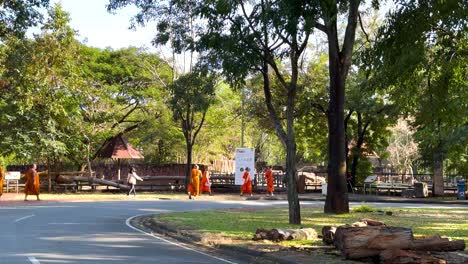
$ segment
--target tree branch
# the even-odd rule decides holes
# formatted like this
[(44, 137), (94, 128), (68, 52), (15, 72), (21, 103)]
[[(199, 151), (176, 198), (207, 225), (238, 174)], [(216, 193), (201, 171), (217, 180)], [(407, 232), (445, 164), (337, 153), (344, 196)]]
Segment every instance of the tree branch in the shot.
[(346, 73), (350, 65), (351, 61), (351, 57), (355, 40), (355, 31), (357, 25), (358, 15), (358, 11), (360, 0), (349, 0), (349, 8), (348, 23), (346, 29), (345, 34), (342, 51), (342, 56), (341, 61), (344, 65), (343, 64)]
[(364, 34), (368, 43), (371, 43), (369, 36), (365, 30), (365, 29), (363, 25), (362, 18), (360, 12), (358, 12), (359, 23), (361, 30)]
[(265, 101), (270, 117), (270, 118), (273, 122), (273, 124), (278, 135), (284, 145), (288, 144), (287, 143), (287, 136), (282, 125), (281, 124), (278, 116), (273, 106), (272, 101), (272, 96), (270, 88), (270, 83), (268, 73), (268, 66), (266, 61), (264, 61), (263, 66), (262, 74), (264, 79), (264, 83), (263, 88), (265, 96)]
[(134, 107), (125, 114), (120, 120), (113, 124), (111, 128), (112, 128), (112, 129), (116, 127), (120, 124), (123, 123), (128, 116), (137, 109), (139, 108), (139, 103), (137, 102)]
[(314, 27), (327, 34), (328, 34), (328, 32), (326, 26), (318, 22), (315, 22), (315, 23)]
[(203, 125), (206, 116), (207, 110), (203, 112), (202, 118), (200, 123), (196, 129), (194, 134), (193, 135), (191, 144), (192, 144), (193, 147), (196, 138)]

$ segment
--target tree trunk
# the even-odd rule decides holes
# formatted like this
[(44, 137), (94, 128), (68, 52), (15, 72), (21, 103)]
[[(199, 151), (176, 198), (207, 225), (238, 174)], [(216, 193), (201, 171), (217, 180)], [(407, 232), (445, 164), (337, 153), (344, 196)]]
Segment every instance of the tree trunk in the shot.
[(336, 30), (329, 30), (329, 62), (330, 84), (330, 95), (328, 113), (328, 126), (329, 130), (328, 147), (328, 178), (327, 195), (324, 209), (325, 213), (334, 213), (338, 214), (345, 213), (349, 213), (349, 204), (346, 180), (346, 167), (344, 121), (344, 102), (345, 98), (344, 79), (342, 78), (340, 58), (338, 50), (338, 38)]
[(297, 189), (296, 164), (296, 147), (295, 142), (287, 145), (286, 166), (287, 190), (288, 195), (289, 215), (289, 224), (301, 224), (301, 218), (300, 207)]
[(433, 167), (434, 165), (433, 172), (433, 196), (444, 196), (444, 191), (443, 170), (443, 155), (441, 147), (442, 145), (439, 143), (436, 147), (433, 152)]
[(72, 177), (66, 178), (72, 182), (75, 181), (79, 181), (93, 183), (97, 183), (102, 185), (111, 186), (118, 188), (122, 190), (128, 190), (130, 187), (128, 185), (124, 185), (117, 182), (109, 181), (107, 180), (90, 177), (82, 176), (76, 176)]
[(368, 124), (366, 124), (363, 128), (362, 115), (359, 111), (358, 113), (357, 136), (357, 140), (355, 148), (352, 152), (352, 158), (353, 156), (351, 167), (351, 182), (354, 187), (356, 183), (356, 177), (357, 169), (360, 157), (361, 157), (362, 146), (364, 142), (364, 138)]
[(186, 165), (185, 176), (185, 182), (186, 192), (188, 192), (189, 185), (191, 182), (191, 175), (192, 157), (192, 145), (190, 141), (191, 140), (186, 140), (187, 146), (186, 145), (187, 155)]

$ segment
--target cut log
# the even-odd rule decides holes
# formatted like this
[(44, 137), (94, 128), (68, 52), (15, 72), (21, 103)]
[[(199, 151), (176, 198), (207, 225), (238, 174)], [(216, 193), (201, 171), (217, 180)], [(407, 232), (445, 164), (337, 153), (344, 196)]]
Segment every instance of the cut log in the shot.
[(376, 220), (367, 218), (365, 218), (360, 220), (361, 222), (365, 222), (368, 226), (386, 226), (384, 225), (386, 224), (381, 221)]
[(284, 240), (312, 240), (318, 238), (317, 232), (312, 228), (290, 229), (275, 229), (267, 230), (259, 227), (254, 235), (253, 240), (270, 240), (278, 242)]
[(337, 228), (332, 226), (324, 226), (322, 229), (322, 239), (325, 244), (329, 244), (329, 245), (334, 243), (335, 237), (335, 233)]
[(362, 221), (357, 221), (359, 222), (355, 222), (351, 224), (351, 227), (367, 227), (368, 225), (367, 223)]
[(435, 257), (428, 253), (423, 251), (415, 251), (396, 249), (388, 249), (380, 252), (380, 260), (382, 264), (445, 264), (448, 262), (443, 259)]
[(464, 264), (468, 263), (468, 253), (464, 251), (457, 251), (453, 252), (432, 252), (432, 255), (438, 258), (446, 260), (448, 264)]
[(110, 186), (118, 188), (124, 190), (128, 190), (130, 187), (127, 185), (123, 185), (115, 182), (102, 179), (94, 178), (95, 177), (77, 176), (67, 176), (67, 177), (60, 175), (58, 175), (55, 180), (58, 183), (64, 183), (68, 184), (73, 183), (78, 181), (85, 182), (89, 182), (90, 184), (95, 183), (106, 186)]
[(253, 237), (252, 239), (256, 241), (259, 240), (269, 240), (277, 242), (280, 241), (280, 237), (279, 234), (276, 229), (269, 230), (261, 228), (257, 228), (256, 232)]
[(457, 240), (451, 241), (447, 238), (442, 238), (437, 235), (432, 237), (422, 239), (412, 240), (408, 248), (413, 250), (434, 251), (440, 251), (438, 252), (465, 250), (465, 240)]
[(398, 227), (376, 226), (359, 227), (345, 226), (341, 226), (336, 229), (334, 244), (344, 257), (348, 259), (357, 259), (369, 257), (374, 257), (379, 255), (381, 251), (389, 249), (401, 249), (417, 251), (456, 251), (465, 249), (465, 240), (460, 240), (450, 241), (449, 239), (441, 237), (437, 235), (421, 239), (414, 240), (411, 229)]
[(92, 183), (96, 183), (107, 186), (112, 186), (118, 188), (122, 190), (128, 190), (131, 188), (127, 185), (120, 184), (115, 182), (102, 179), (100, 179), (92, 177), (78, 176), (76, 176), (72, 178), (76, 181), (82, 181)]
[(380, 251), (390, 248), (396, 248), (407, 247), (413, 239), (413, 234), (411, 229), (398, 227), (378, 226), (357, 227), (345, 226), (339, 226), (336, 231), (334, 244), (344, 257), (348, 259), (357, 259), (369, 257), (379, 256)]

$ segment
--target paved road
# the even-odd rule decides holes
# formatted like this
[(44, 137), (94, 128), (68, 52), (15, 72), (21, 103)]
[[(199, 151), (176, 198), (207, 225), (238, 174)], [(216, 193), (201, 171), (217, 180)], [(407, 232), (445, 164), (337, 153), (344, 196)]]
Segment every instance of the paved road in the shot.
[[(126, 225), (126, 220), (134, 215), (175, 211), (198, 210), (219, 208), (258, 207), (286, 205), (286, 201), (235, 201), (231, 202), (223, 201), (120, 201), (116, 202), (54, 203), (31, 206), (9, 208), (0, 206), (0, 264), (77, 263), (129, 263), (133, 264), (152, 263), (240, 263), (235, 260), (215, 257), (172, 244), (136, 231)], [(382, 206), (409, 207), (436, 207), (433, 205), (413, 205), (391, 204), (386, 203)], [(302, 202), (302, 205), (313, 206), (322, 206), (324, 202)]]

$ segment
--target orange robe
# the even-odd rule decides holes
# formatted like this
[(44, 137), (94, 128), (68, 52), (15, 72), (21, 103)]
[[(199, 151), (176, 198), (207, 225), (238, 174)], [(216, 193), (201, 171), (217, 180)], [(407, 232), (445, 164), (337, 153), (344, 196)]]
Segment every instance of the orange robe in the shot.
[(244, 180), (244, 182), (242, 186), (242, 193), (245, 194), (251, 194), (252, 192), (252, 183), (249, 172), (247, 171), (245, 171), (242, 177)]
[(191, 183), (188, 188), (188, 190), (191, 194), (193, 196), (198, 196), (200, 193), (200, 180), (201, 174), (200, 170), (194, 168), (191, 172)]
[(268, 169), (265, 173), (265, 175), (267, 183), (267, 192), (269, 193), (273, 193), (274, 189), (274, 177), (271, 169)]
[(39, 195), (40, 193), (40, 186), (39, 175), (35, 170), (31, 169), (29, 169), (26, 173), (26, 174), (25, 193), (27, 195)]
[(0, 197), (3, 193), (3, 186), (5, 177), (5, 173), (2, 166), (0, 166)]
[(207, 192), (211, 193), (211, 186), (210, 177), (208, 171), (204, 171), (203, 174), (203, 176), (201, 182), (201, 192)]

